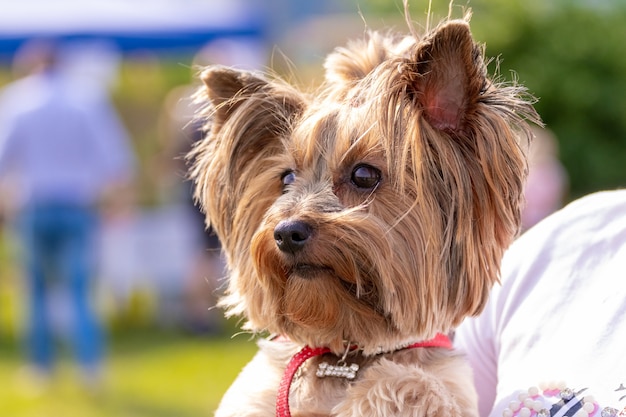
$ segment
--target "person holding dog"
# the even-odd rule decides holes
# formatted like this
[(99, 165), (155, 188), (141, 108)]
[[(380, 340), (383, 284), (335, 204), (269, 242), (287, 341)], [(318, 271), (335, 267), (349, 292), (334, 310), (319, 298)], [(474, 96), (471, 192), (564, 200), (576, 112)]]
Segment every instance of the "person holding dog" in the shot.
[(455, 345), (466, 352), (474, 371), (475, 385), (479, 393), (480, 415), (487, 417), (569, 416), (584, 417), (614, 417), (626, 415), (626, 224), (626, 189), (596, 193), (575, 201), (530, 229), (513, 244), (504, 256), (501, 270), (502, 284), (495, 287), (484, 311), (479, 317), (468, 319), (456, 330)]

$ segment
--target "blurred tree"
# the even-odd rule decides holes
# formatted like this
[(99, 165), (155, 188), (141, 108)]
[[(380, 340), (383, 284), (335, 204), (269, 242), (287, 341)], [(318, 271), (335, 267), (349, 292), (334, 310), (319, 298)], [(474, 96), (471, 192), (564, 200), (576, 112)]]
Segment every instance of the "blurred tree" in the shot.
[[(545, 9), (540, 13), (529, 14), (522, 24), (515, 25), (519, 33), (509, 38), (508, 44), (500, 45), (497, 50), (502, 55), (501, 71), (504, 76), (513, 68), (520, 79), (539, 100), (536, 106), (546, 123), (556, 134), (560, 143), (560, 156), (570, 176), (572, 198), (600, 189), (613, 188), (626, 185), (626, 57), (622, 52), (626, 38), (626, 6), (616, 4), (611, 8), (591, 8), (580, 3), (572, 5), (563, 2), (560, 8)], [(487, 38), (488, 52), (496, 51)]]

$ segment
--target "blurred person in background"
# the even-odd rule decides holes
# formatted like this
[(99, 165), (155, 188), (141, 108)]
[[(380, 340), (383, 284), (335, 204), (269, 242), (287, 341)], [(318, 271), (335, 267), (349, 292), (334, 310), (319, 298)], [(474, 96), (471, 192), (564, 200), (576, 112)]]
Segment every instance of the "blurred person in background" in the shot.
[(105, 344), (105, 336), (92, 303), (91, 289), (95, 273), (95, 239), (103, 204), (109, 209), (121, 204), (119, 198), (129, 193), (135, 162), (126, 131), (109, 101), (107, 87), (117, 63), (104, 45), (64, 45), (51, 41), (31, 41), (15, 56), (14, 71), (21, 78), (5, 87), (0, 93), (0, 198), (5, 217), (13, 222), (21, 244), (21, 255), (28, 298), (26, 337), (29, 368), (40, 383), (52, 376), (55, 359), (51, 304), (50, 296), (55, 288), (63, 286), (68, 295), (68, 310), (70, 314), (70, 341), (85, 383), (94, 386), (100, 383)]

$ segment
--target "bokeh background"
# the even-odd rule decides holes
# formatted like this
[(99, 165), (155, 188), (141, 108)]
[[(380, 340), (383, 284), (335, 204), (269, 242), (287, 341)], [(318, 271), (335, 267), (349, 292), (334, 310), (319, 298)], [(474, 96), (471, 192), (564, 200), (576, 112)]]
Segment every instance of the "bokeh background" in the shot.
[[(320, 0), (312, 2), (284, 0), (59, 0), (52, 2), (42, 0), (0, 1), (0, 89), (21, 76), (13, 64), (17, 52), (31, 39), (54, 38), (88, 46), (94, 40), (106, 40), (115, 52), (94, 62), (111, 69), (110, 95), (129, 133), (138, 166), (130, 195), (124, 195), (123, 208), (105, 220), (100, 231), (98, 251), (99, 270), (93, 294), (98, 310), (107, 330), (107, 365), (104, 385), (96, 392), (84, 390), (74, 373), (71, 354), (62, 343), (68, 324), (66, 294), (53, 294), (54, 321), (62, 351), (58, 373), (52, 382), (40, 387), (24, 375), (22, 344), (26, 301), (21, 270), (15, 259), (21, 249), (14, 239), (9, 217), (5, 213), (0, 231), (0, 416), (173, 416), (211, 415), (224, 391), (244, 363), (254, 354), (255, 346), (249, 335), (238, 333), (236, 321), (224, 322), (219, 310), (212, 309), (224, 279), (218, 250), (208, 250), (197, 216), (190, 208), (189, 187), (184, 183), (185, 166), (181, 156), (195, 138), (189, 122), (193, 111), (188, 98), (196, 86), (199, 66), (215, 63), (262, 70), (270, 69), (309, 90), (321, 82), (323, 57), (335, 47), (370, 30), (384, 27), (405, 28), (400, 0)], [(547, 126), (546, 145), (533, 151), (536, 158), (530, 170), (537, 175), (528, 191), (529, 206), (537, 205), (526, 227), (571, 200), (593, 191), (623, 187), (626, 179), (626, 4), (620, 0), (474, 0), (451, 7), (453, 17), (461, 17), (468, 6), (473, 10), (472, 27), (476, 39), (486, 44), (486, 55), (493, 58), (488, 69), (502, 81), (518, 80), (538, 99), (536, 107)], [(410, 11), (418, 25), (426, 22), (427, 1), (412, 1)], [(448, 1), (432, 1), (433, 22), (448, 14)]]

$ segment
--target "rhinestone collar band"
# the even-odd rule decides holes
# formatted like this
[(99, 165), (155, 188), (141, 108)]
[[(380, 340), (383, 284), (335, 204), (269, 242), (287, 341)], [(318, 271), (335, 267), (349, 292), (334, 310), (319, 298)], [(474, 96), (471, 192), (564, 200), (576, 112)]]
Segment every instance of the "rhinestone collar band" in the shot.
[[(329, 348), (323, 347), (313, 348), (306, 346), (291, 358), (286, 368), (280, 383), (276, 403), (276, 417), (291, 417), (289, 405), (289, 394), (291, 385), (294, 377), (299, 368), (309, 359), (313, 357), (322, 355), (331, 352)], [(357, 364), (352, 364), (348, 365), (345, 361), (347, 353), (358, 348), (354, 346), (348, 346), (342, 358), (338, 361), (336, 365), (331, 365), (326, 362), (321, 362), (315, 376), (322, 377), (342, 377), (351, 380), (355, 378), (359, 368)], [(437, 334), (434, 339), (415, 343), (400, 347), (398, 350), (416, 348), (439, 348), (452, 349), (452, 344), (448, 336), (441, 334)]]

